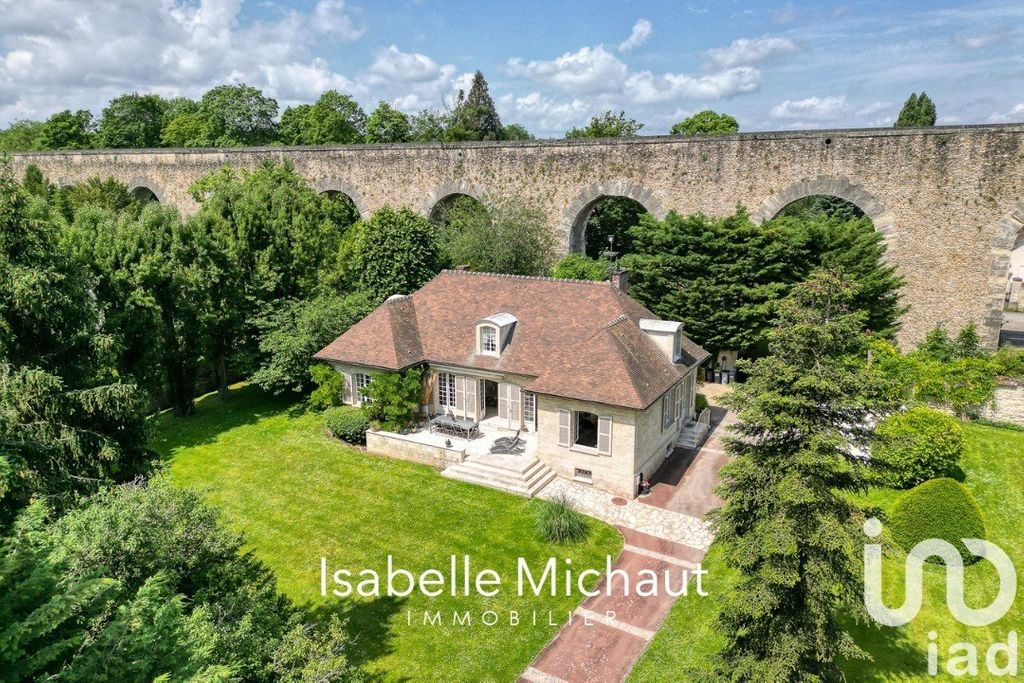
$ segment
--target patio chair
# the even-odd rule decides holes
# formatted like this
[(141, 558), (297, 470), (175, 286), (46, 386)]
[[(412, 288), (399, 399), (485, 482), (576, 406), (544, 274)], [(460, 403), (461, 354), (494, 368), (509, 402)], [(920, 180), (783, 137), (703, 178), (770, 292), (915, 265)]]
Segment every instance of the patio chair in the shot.
[[(506, 454), (510, 455), (519, 454), (525, 451), (525, 442), (518, 439), (523, 429), (519, 428), (513, 437), (501, 437), (495, 440), (490, 449), (490, 454)], [(519, 448), (522, 444), (522, 449)]]

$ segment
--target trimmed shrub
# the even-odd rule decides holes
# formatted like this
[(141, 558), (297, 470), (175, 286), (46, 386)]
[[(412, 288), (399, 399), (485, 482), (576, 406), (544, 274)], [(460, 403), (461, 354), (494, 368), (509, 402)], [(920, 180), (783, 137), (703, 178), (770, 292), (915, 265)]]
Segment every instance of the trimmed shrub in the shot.
[(878, 475), (885, 484), (901, 488), (907, 488), (933, 478), (948, 476), (955, 473), (965, 449), (964, 435), (961, 425), (955, 418), (928, 407), (915, 407), (905, 412), (893, 414), (880, 422), (875, 431), (875, 440), (872, 446), (872, 460), (878, 467)]
[(698, 415), (705, 409), (709, 407), (709, 402), (706, 396), (701, 393), (697, 393), (695, 397), (695, 413)]
[(538, 529), (545, 540), (556, 543), (577, 542), (583, 541), (589, 533), (589, 526), (585, 517), (577, 511), (571, 500), (563, 493), (548, 501), (542, 501), (537, 516)]
[[(967, 564), (980, 559), (968, 551), (960, 539), (967, 538), (984, 539), (986, 534), (982, 513), (968, 490), (958, 482), (949, 478), (939, 478), (922, 483), (904, 494), (891, 509), (889, 524), (894, 540), (908, 553), (919, 541), (932, 538), (945, 540), (956, 546)], [(927, 560), (933, 563), (942, 563), (941, 559), (932, 557)]]
[(344, 406), (324, 411), (325, 424), (329, 432), (335, 437), (352, 444), (366, 444), (366, 433), (369, 426), (369, 419), (362, 410), (353, 406)]

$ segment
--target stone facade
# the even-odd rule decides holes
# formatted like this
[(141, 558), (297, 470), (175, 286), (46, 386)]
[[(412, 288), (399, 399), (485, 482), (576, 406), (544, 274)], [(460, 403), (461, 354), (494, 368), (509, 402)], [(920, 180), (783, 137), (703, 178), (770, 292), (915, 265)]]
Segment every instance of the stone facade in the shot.
[(1009, 423), (1024, 426), (1024, 385), (1016, 382), (1007, 382), (997, 387), (993, 399), (985, 408), (982, 414), (984, 418), (997, 422)]
[(938, 322), (954, 330), (971, 321), (979, 325), (989, 346), (997, 342), (1011, 248), (1024, 223), (1024, 125), (754, 133), (710, 138), (646, 137), (630, 139), (528, 141), (524, 142), (205, 150), (92, 151), (14, 155), (13, 165), (19, 174), (29, 162), (37, 164), (52, 181), (65, 184), (96, 176), (112, 176), (134, 188), (148, 187), (158, 199), (191, 214), (197, 207), (188, 190), (193, 181), (225, 164), (250, 169), (263, 159), (287, 159), (320, 190), (348, 193), (364, 216), (385, 205), (412, 207), (425, 213), (450, 194), (521, 196), (545, 209), (566, 250), (579, 248), (586, 216), (598, 198), (612, 194), (635, 198), (657, 217), (671, 211), (726, 215), (742, 203), (758, 218), (770, 218), (791, 201), (813, 194), (831, 194), (855, 202), (870, 216), (889, 243), (889, 257), (906, 279), (905, 302), (910, 308), (901, 333), (902, 343), (914, 343)]

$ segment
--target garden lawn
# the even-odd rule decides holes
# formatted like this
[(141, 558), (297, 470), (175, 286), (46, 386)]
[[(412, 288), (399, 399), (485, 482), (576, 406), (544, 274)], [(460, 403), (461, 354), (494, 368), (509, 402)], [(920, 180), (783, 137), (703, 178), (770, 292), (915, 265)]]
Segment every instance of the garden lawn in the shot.
[[(928, 631), (937, 633), (940, 678), (951, 681), (945, 669), (950, 645), (968, 641), (979, 649), (979, 676), (971, 680), (992, 680), (985, 668), (985, 653), (992, 642), (1006, 642), (1010, 630), (1024, 638), (1024, 613), (1020, 596), (1006, 616), (988, 627), (970, 627), (960, 624), (950, 614), (945, 603), (945, 571), (942, 566), (926, 564), (924, 603), (919, 615), (904, 627), (896, 628), (854, 624), (851, 630), (857, 642), (874, 658), (872, 662), (853, 661), (844, 666), (848, 681), (885, 681), (936, 680), (927, 674)], [(988, 539), (1001, 547), (1012, 558), (1019, 574), (1024, 570), (1024, 432), (966, 423), (967, 452), (961, 465), (966, 475), (964, 482), (984, 514)], [(725, 566), (720, 549), (713, 544), (702, 566), (709, 572), (706, 582), (709, 598), (680, 598), (631, 676), (630, 681), (700, 680), (700, 674), (724, 643), (724, 637), (717, 629), (715, 595), (724, 595), (738, 575)], [(966, 602), (971, 607), (987, 606), (998, 592), (998, 575), (990, 563), (982, 561), (965, 568)], [(886, 604), (895, 607), (903, 602), (904, 553), (897, 548), (887, 548), (884, 566)], [(888, 511), (903, 492), (886, 489), (874, 489), (865, 497), (859, 497), (859, 502)], [(1003, 654), (997, 663), (1006, 663)]]
[[(516, 595), (516, 560), (522, 555), (538, 577), (548, 557), (571, 558), (572, 569), (604, 568), (606, 554), (618, 555), (622, 538), (609, 526), (593, 520), (587, 542), (561, 547), (541, 541), (535, 527), (536, 501), (442, 478), (429, 467), (369, 455), (325, 435), (320, 414), (307, 412), (289, 401), (247, 386), (234, 389), (228, 403), (211, 395), (198, 401), (195, 416), (182, 419), (165, 414), (156, 418), (152, 446), (169, 461), (169, 475), (176, 484), (199, 488), (223, 513), (230, 526), (245, 533), (250, 549), (276, 573), (280, 589), (319, 618), (335, 612), (347, 617), (354, 644), (351, 659), (390, 680), (510, 681), (528, 666), (583, 596)], [(320, 558), (326, 556), (331, 570), (373, 568), (386, 578), (386, 556), (394, 555), (395, 566), (417, 573), (435, 567), (448, 574), (449, 556), (470, 556), (474, 573), (488, 567), (502, 576), (501, 592), (496, 597), (426, 597), (417, 591), (408, 597), (351, 599), (320, 596)], [(424, 625), (424, 611), (442, 613), (441, 625)], [(486, 626), (480, 622), (486, 609), (497, 613), (498, 625)], [(453, 625), (453, 613), (469, 613), (473, 625)], [(519, 614), (520, 625), (510, 626), (511, 611)]]

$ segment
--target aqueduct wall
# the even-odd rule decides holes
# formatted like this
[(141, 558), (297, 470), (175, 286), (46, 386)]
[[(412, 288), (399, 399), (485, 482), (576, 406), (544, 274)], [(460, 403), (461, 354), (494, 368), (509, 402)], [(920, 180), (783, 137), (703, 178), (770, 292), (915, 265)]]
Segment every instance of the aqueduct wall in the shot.
[(906, 279), (905, 301), (911, 308), (904, 321), (901, 341), (912, 344), (939, 322), (954, 330), (973, 320), (991, 346), (997, 341), (1011, 246), (1024, 224), (1024, 124), (895, 130), (885, 129), (752, 133), (710, 138), (646, 137), (627, 139), (534, 141), (503, 143), (370, 145), (318, 148), (108, 150), (14, 155), (13, 164), (19, 174), (29, 162), (38, 165), (51, 181), (66, 185), (93, 176), (112, 176), (134, 188), (149, 188), (162, 203), (174, 205), (187, 215), (197, 208), (188, 191), (194, 181), (226, 164), (248, 169), (264, 158), (287, 159), (321, 191), (337, 190), (350, 196), (364, 216), (385, 205), (411, 207), (425, 213), (449, 194), (523, 196), (544, 208), (567, 250), (581, 245), (581, 225), (595, 200), (607, 194), (634, 198), (658, 217), (671, 211), (725, 215), (742, 203), (758, 218), (770, 218), (792, 201), (815, 193), (839, 196), (860, 205), (887, 239), (890, 259)]

